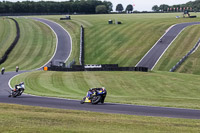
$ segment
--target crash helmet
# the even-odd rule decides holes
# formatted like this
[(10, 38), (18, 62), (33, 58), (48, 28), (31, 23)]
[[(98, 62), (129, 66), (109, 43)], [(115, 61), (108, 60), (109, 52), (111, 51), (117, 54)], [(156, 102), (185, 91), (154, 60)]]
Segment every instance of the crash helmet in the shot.
[(20, 84), (24, 84), (24, 82), (20, 82)]

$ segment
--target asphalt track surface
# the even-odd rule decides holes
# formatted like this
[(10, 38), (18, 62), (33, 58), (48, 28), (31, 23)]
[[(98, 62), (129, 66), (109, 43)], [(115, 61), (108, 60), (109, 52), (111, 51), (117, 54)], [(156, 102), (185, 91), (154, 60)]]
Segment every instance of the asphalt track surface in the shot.
[(53, 58), (46, 64), (44, 65), (49, 66), (51, 61), (55, 65), (60, 65), (59, 62), (66, 62), (69, 57), (71, 53), (72, 47), (72, 41), (70, 36), (68, 32), (62, 27), (58, 24), (52, 21), (44, 19), (38, 18), (31, 18), (37, 21), (39, 21), (45, 24), (51, 28), (54, 32), (56, 36), (57, 40), (57, 44), (56, 51), (54, 54)]
[[(10, 89), (8, 83), (11, 78), (16, 75), (21, 73), (28, 72), (26, 71), (21, 71), (17, 73), (15, 72), (5, 72), (5, 74), (4, 75), (0, 75), (0, 102), (3, 103), (17, 104), (26, 105), (37, 106), (55, 108), (65, 109), (76, 110), (80, 110), (98, 112), (109, 113), (126, 114), (131, 115), (152, 116), (166, 117), (175, 118), (199, 119), (200, 119), (200, 110), (187, 109), (171, 108), (160, 107), (142, 106), (134, 105), (122, 104), (108, 103), (95, 105), (89, 104), (80, 104), (80, 101), (76, 100), (61, 99), (57, 98), (53, 98), (34, 96), (26, 94), (23, 94), (22, 96), (15, 98), (10, 98), (8, 97)], [(65, 42), (59, 43), (59, 41), (57, 45), (61, 45), (65, 44)], [(64, 50), (62, 49), (57, 49), (56, 56), (57, 52), (62, 52), (59, 50)], [(55, 31), (56, 34), (61, 31), (57, 30), (59, 31)], [(54, 57), (54, 59), (58, 59), (55, 56)], [(52, 25), (56, 24), (57, 23), (52, 23)], [(60, 28), (60, 30), (65, 30), (61, 28)], [(57, 37), (60, 38), (59, 34)], [(68, 43), (72, 41), (67, 41)], [(66, 45), (70, 45), (72, 44), (68, 44)], [(71, 38), (66, 39), (67, 40)], [(66, 59), (68, 58), (67, 56)]]
[[(144, 56), (138, 63), (136, 66), (139, 67), (148, 67), (149, 70), (153, 70), (154, 67), (165, 52), (172, 43), (177, 37), (185, 28), (189, 26), (194, 25), (200, 24), (200, 22), (193, 22), (189, 23), (185, 23), (177, 24), (172, 27), (158, 40), (155, 44)], [(161, 40), (163, 41), (160, 41)]]

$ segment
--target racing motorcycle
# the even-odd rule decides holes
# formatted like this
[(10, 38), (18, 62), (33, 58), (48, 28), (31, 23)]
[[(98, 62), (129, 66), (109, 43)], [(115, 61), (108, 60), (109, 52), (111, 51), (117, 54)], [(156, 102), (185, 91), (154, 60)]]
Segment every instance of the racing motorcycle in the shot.
[(21, 96), (25, 89), (25, 88), (24, 84), (20, 84), (22, 85), (16, 85), (14, 89), (11, 89), (11, 93), (10, 93), (9, 97), (14, 97)]
[(87, 103), (98, 104), (100, 101), (103, 105), (106, 96), (107, 94), (107, 92), (105, 88), (103, 87), (101, 88), (93, 88), (88, 91), (86, 97), (83, 98), (80, 103), (82, 104)]

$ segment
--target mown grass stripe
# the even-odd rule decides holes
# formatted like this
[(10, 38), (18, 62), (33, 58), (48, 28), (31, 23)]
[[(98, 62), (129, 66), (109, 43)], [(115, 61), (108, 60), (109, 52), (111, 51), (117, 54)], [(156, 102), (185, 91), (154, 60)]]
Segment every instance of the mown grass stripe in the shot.
[(14, 40), (16, 36), (16, 27), (15, 22), (9, 19), (0, 19), (1, 25), (1, 27), (0, 32), (1, 30), (0, 37), (0, 59), (3, 56), (6, 51), (10, 46)]
[[(40, 46), (38, 46), (38, 44), (39, 40), (42, 44), (42, 41), (40, 40), (41, 36), (41, 32), (38, 27), (39, 26), (35, 25), (36, 24), (32, 22), (34, 21), (29, 21), (28, 19), (29, 23), (27, 23), (26, 27), (30, 26), (28, 25), (31, 24), (30, 30), (33, 29), (32, 33), (29, 35), (31, 36), (28, 40), (27, 44), (23, 44), (26, 45), (30, 48), (26, 48), (25, 52), (26, 51), (27, 52), (21, 53), (25, 56), (22, 56), (25, 58), (21, 58), (21, 61), (18, 61), (20, 65), (27, 57), (32, 57), (33, 59), (34, 61), (34, 59), (37, 55), (38, 51), (40, 51)], [(34, 66), (35, 65), (34, 63), (32, 64), (31, 65), (32, 61), (33, 60), (29, 60), (23, 65), (27, 66), (32, 65)], [(25, 38), (29, 36), (24, 36)], [(39, 35), (36, 35), (37, 34)]]
[(14, 70), (16, 66), (20, 66), (20, 70), (27, 70), (37, 68), (42, 66), (43, 65), (50, 59), (54, 52), (55, 48), (55, 37), (50, 29), (45, 25), (30, 19), (18, 18), (17, 21), (19, 22), (22, 34), (20, 39), (17, 45), (14, 50), (10, 55), (9, 59), (2, 65), (7, 68), (5, 69), (8, 70)]
[[(175, 16), (181, 15), (177, 13), (167, 14), (120, 14), (98, 15), (73, 15), (71, 16), (73, 19), (69, 21), (59, 21), (59, 16), (43, 16), (53, 20), (59, 23), (62, 23), (65, 28), (70, 29), (72, 34), (77, 36), (73, 42), (77, 43), (76, 48), (73, 49), (79, 49), (79, 30), (74, 31), (71, 29), (75, 29), (76, 25), (79, 29), (81, 25), (86, 25), (86, 40), (85, 38), (86, 46), (86, 54), (85, 52), (86, 57), (85, 62), (88, 64), (95, 64), (104, 63), (102, 64), (109, 63), (107, 64), (114, 63), (121, 63), (127, 66), (132, 66), (137, 64), (138, 62), (144, 55), (155, 43), (171, 25), (179, 23), (188, 22), (198, 21), (198, 18), (192, 19), (183, 19), (185, 18), (175, 19), (174, 15)], [(109, 59), (110, 58), (106, 52), (104, 57), (104, 50), (108, 50), (106, 49), (114, 44), (120, 44), (119, 39), (124, 46), (126, 45), (125, 49), (120, 49), (120, 54), (128, 50), (133, 52), (135, 54), (128, 54), (130, 53), (125, 54), (123, 58), (118, 59), (118, 62), (114, 61), (113, 58)], [(114, 25), (116, 24), (109, 25), (107, 20), (114, 20), (121, 21), (123, 25)], [(119, 34), (118, 31), (121, 33), (123, 29), (123, 33), (125, 33), (123, 42), (120, 40), (121, 34)], [(145, 29), (145, 25), (148, 25), (151, 24), (153, 25), (146, 28)], [(76, 57), (79, 57), (79, 52), (76, 52)], [(139, 38), (139, 34), (144, 36)], [(114, 53), (116, 51), (110, 51), (110, 53)], [(115, 27), (114, 31), (111, 27)], [(75, 25), (70, 25), (71, 22)], [(132, 42), (131, 44), (131, 39), (133, 43), (134, 41), (134, 46)], [(134, 30), (138, 28), (140, 30)], [(101, 56), (103, 58), (99, 58)], [(124, 59), (127, 57), (128, 59)], [(130, 29), (127, 28), (130, 27)], [(95, 50), (98, 49), (98, 51)], [(96, 59), (98, 58), (98, 61)], [(111, 49), (114, 50), (116, 49)]]

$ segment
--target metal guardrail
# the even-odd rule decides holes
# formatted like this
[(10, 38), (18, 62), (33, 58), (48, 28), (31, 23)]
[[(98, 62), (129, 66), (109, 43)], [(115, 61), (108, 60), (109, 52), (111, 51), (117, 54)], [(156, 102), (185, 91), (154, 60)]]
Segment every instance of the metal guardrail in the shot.
[(170, 72), (174, 72), (187, 58), (197, 49), (200, 43), (200, 39), (199, 39), (195, 46), (181, 59), (180, 60), (176, 65), (171, 68), (173, 69), (170, 69)]
[(80, 54), (79, 61), (80, 65), (84, 65), (84, 29), (82, 25), (81, 24), (80, 38)]

